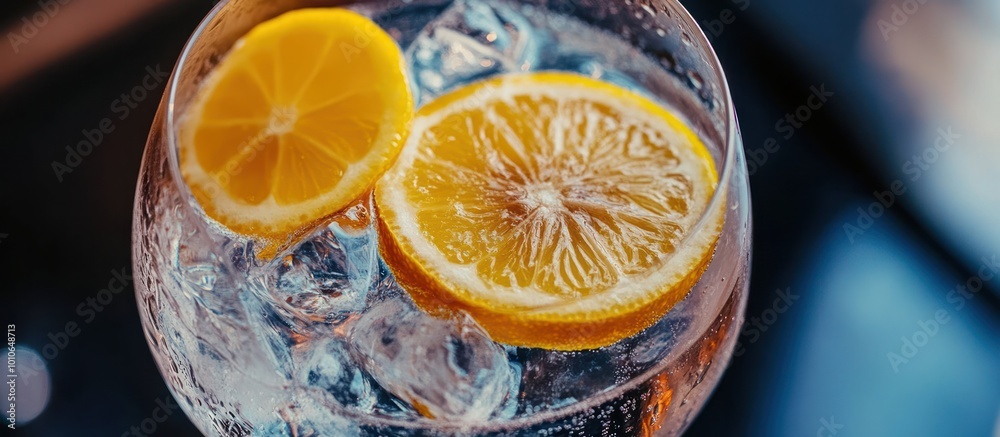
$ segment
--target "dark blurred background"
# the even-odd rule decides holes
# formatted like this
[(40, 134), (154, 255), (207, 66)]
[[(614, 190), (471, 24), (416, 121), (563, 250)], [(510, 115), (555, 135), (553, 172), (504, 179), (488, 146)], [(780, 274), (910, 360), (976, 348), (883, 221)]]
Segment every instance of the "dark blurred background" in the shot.
[[(1000, 12), (997, 0), (838, 0), (684, 0), (712, 41), (729, 76), (750, 164), (755, 224), (752, 289), (742, 340), (721, 384), (691, 428), (689, 435), (816, 436), (1000, 436), (1000, 219)], [(5, 3), (0, 13), (0, 140), (0, 325), (14, 324), (22, 371), (17, 433), (24, 435), (123, 435), (171, 399), (143, 339), (130, 282), (130, 227), (134, 188), (144, 143), (165, 83), (156, 83), (146, 97), (123, 107), (120, 98), (157, 70), (170, 71), (187, 37), (215, 2), (206, 0), (45, 0)], [(80, 163), (67, 158), (66, 147), (95, 134), (103, 118), (112, 118), (114, 127)], [(177, 409), (155, 431), (158, 435), (192, 435), (198, 432)], [(129, 284), (118, 294), (99, 296), (111, 280)], [(824, 103), (807, 107), (813, 93), (825, 94)]]

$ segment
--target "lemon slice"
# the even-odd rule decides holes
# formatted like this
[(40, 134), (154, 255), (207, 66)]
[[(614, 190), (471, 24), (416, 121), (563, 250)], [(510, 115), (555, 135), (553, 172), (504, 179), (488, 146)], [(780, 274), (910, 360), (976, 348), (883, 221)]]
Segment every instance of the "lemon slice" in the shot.
[(238, 42), (205, 83), (180, 126), (179, 153), (183, 178), (207, 215), (239, 234), (282, 240), (350, 204), (364, 194), (397, 157), (413, 113), (413, 101), (404, 71), (404, 58), (394, 40), (369, 19), (346, 9), (298, 9), (256, 26)]
[(376, 195), (384, 257), (398, 279), (420, 305), (428, 311), (461, 310), (468, 312), (498, 341), (511, 345), (569, 350), (598, 348), (632, 335), (651, 325), (685, 296), (709, 264), (724, 219), (721, 207), (709, 213), (709, 231), (692, 233), (709, 206), (719, 180), (714, 162), (704, 144), (678, 117), (645, 98), (613, 85), (567, 73), (539, 73), (500, 77), (459, 89), (419, 110), (399, 159), (377, 184)]

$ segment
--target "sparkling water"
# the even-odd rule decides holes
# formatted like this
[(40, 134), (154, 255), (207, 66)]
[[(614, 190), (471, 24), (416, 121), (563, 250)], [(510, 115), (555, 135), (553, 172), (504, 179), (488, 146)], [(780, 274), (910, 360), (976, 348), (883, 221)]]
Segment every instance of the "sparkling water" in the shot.
[[(254, 257), (255, 242), (230, 234), (192, 207), (174, 185), (164, 184), (142, 201), (152, 208), (135, 261), (145, 282), (139, 286), (148, 339), (169, 385), (189, 416), (206, 432), (228, 435), (426, 435), (432, 429), (441, 434), (554, 435), (642, 433), (671, 414), (690, 415), (683, 402), (708, 395), (696, 387), (707, 376), (717, 377), (722, 366), (711, 367), (714, 358), (732, 345), (731, 330), (742, 304), (741, 293), (720, 293), (715, 285), (700, 284), (655, 326), (635, 336), (598, 350), (566, 352), (515, 347), (496, 343), (471, 317), (461, 314), (449, 319), (434, 318), (417, 308), (380, 259), (371, 199), (362, 199), (267, 263)], [(681, 82), (655, 60), (641, 54), (619, 35), (606, 33), (573, 18), (574, 11), (499, 1), (462, 0), (451, 2), (429, 2), (415, 9), (360, 6), (402, 44), (419, 106), (457, 87), (498, 74), (542, 70), (574, 71), (644, 93), (635, 74), (662, 75), (664, 81)], [(746, 265), (731, 266), (726, 288), (743, 290)], [(671, 365), (649, 373), (664, 361)]]

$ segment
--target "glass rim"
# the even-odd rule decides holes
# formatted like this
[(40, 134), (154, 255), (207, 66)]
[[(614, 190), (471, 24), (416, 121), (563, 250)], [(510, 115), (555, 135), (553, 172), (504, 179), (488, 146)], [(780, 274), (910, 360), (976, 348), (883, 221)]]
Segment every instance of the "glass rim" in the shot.
[[(334, 414), (347, 418), (362, 426), (389, 427), (402, 429), (470, 433), (515, 431), (573, 416), (592, 409), (617, 398), (663, 371), (670, 363), (669, 356), (624, 383), (586, 399), (569, 405), (519, 418), (478, 422), (442, 422), (424, 418), (413, 420), (371, 415), (341, 407), (332, 407)], [(669, 18), (684, 23), (694, 30), (692, 37), (700, 43), (709, 65), (718, 77), (719, 83), (720, 100), (724, 109), (723, 120), (724, 126), (721, 146), (725, 149), (721, 155), (722, 166), (717, 187), (711, 199), (695, 225), (677, 247), (682, 247), (712, 224), (712, 212), (720, 208), (727, 198), (728, 183), (736, 170), (737, 154), (742, 148), (739, 140), (738, 125), (728, 81), (714, 48), (701, 27), (680, 0), (658, 0), (674, 5), (678, 14)], [(168, 165), (172, 182), (181, 193), (182, 201), (207, 220), (214, 222), (197, 202), (182, 177), (179, 164), (179, 148), (177, 143), (179, 114), (175, 113), (181, 74), (192, 51), (203, 34), (225, 8), (235, 0), (220, 0), (201, 21), (186, 42), (171, 75), (167, 98), (166, 123)], [(374, 3), (399, 0), (347, 0), (338, 6), (342, 7), (363, 3)], [(530, 311), (552, 309), (566, 304), (532, 307)], [(718, 311), (722, 311), (731, 296), (726, 296)], [(730, 294), (737, 292), (733, 289), (727, 289)], [(675, 304), (679, 306), (687, 297)]]

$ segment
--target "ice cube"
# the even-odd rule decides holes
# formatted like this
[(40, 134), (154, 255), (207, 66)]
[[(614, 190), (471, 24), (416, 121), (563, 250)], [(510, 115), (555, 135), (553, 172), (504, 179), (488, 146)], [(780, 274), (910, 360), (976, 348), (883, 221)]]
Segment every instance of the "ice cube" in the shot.
[(291, 380), (294, 370), (292, 356), (295, 349), (310, 339), (310, 335), (299, 326), (280, 314), (266, 295), (260, 291), (258, 287), (252, 287), (242, 293), (240, 297), (246, 312), (249, 328), (263, 348), (265, 353), (272, 363), (274, 371), (284, 380)]
[(406, 293), (397, 282), (391, 271), (385, 263), (380, 261), (378, 271), (369, 293), (368, 300), (368, 306), (371, 307), (386, 300), (403, 299), (409, 299)]
[[(170, 265), (161, 268), (167, 277), (167, 287), (173, 291), (144, 302), (154, 302), (170, 308), (166, 312), (175, 315), (173, 334), (164, 338), (178, 349), (186, 350), (188, 359), (214, 363), (253, 372), (271, 364), (259, 359), (261, 349), (256, 342), (237, 340), (251, 338), (243, 305), (239, 298), (246, 277), (240, 272), (249, 265), (245, 255), (249, 247), (246, 242), (226, 237), (202, 222), (195, 213), (178, 204), (171, 209), (169, 218), (160, 231), (170, 253), (165, 259)], [(276, 378), (263, 378), (269, 383), (278, 383)], [(158, 315), (161, 311), (150, 309), (150, 314)], [(163, 326), (172, 325), (163, 319)], [(176, 196), (174, 202), (181, 202)]]
[(512, 392), (516, 392), (518, 381), (517, 373), (509, 364), (504, 350), (490, 339), (484, 331), (468, 316), (457, 316), (451, 319), (434, 318), (420, 311), (407, 299), (397, 298), (381, 302), (369, 309), (352, 328), (351, 337), (352, 350), (361, 364), (383, 388), (409, 403), (418, 411), (427, 417), (465, 422), (481, 421), (500, 416), (507, 411), (505, 403), (513, 400)]
[(335, 219), (268, 267), (266, 286), (272, 297), (282, 308), (301, 320), (328, 323), (339, 323), (364, 309), (367, 295), (378, 269), (377, 236), (372, 226), (352, 228)]
[(407, 53), (407, 59), (419, 92), (421, 102), (425, 103), (460, 84), (507, 72), (526, 71), (537, 65), (541, 54), (542, 37), (525, 17), (508, 5), (501, 3), (492, 4), (478, 0), (458, 0), (436, 20), (426, 27), (426, 31), (417, 37)]
[(360, 428), (349, 419), (338, 415), (336, 409), (332, 410), (306, 396), (296, 394), (294, 403), (276, 412), (280, 420), (269, 422), (254, 429), (251, 436), (270, 437), (308, 437), (331, 436), (358, 436), (365, 435)]
[(373, 411), (376, 401), (371, 381), (355, 362), (342, 339), (334, 338), (315, 343), (305, 354), (297, 368), (296, 377), (297, 382), (305, 387), (319, 389), (318, 395), (326, 402), (332, 401), (339, 405), (366, 413)]
[[(169, 242), (168, 246), (171, 251), (167, 258), (172, 266), (163, 270), (169, 274), (177, 289), (197, 306), (196, 312), (204, 312), (216, 316), (235, 318), (239, 316), (238, 290), (242, 284), (239, 267), (233, 261), (239, 261), (241, 268), (245, 263), (240, 254), (246, 251), (247, 243), (224, 236), (214, 231), (199, 219), (195, 213), (179, 205), (171, 211), (170, 220), (166, 222), (165, 236)], [(194, 316), (189, 322), (196, 322), (208, 314), (182, 314)]]

